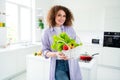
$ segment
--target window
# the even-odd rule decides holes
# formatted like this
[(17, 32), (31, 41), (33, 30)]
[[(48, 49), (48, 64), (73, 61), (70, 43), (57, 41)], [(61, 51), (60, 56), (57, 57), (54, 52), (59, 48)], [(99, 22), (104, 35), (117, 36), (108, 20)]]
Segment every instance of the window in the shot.
[(28, 42), (31, 42), (32, 40), (32, 13), (31, 0), (7, 0), (6, 3), (6, 14), (7, 14), (6, 18), (7, 34), (7, 42), (10, 42), (11, 40), (11, 43)]

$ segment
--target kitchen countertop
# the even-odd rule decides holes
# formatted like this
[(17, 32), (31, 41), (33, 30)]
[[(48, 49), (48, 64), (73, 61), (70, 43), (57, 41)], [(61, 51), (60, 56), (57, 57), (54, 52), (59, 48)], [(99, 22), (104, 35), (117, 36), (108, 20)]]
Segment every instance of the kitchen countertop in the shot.
[[(26, 59), (27, 57), (27, 80), (48, 80), (49, 79), (49, 75), (50, 63), (50, 58), (48, 59), (46, 59), (42, 56), (34, 56), (33, 54), (31, 55), (27, 55)], [(96, 71), (97, 73), (97, 68), (96, 57), (94, 58), (89, 62), (87, 62), (79, 61), (79, 63), (80, 69), (82, 74), (83, 80), (96, 80), (97, 75)], [(44, 75), (45, 74), (47, 75)]]
[[(94, 65), (94, 64), (98, 64), (96, 62), (96, 57), (92, 59), (92, 60), (88, 62), (80, 61), (79, 59), (79, 64), (81, 68), (87, 69), (91, 69)], [(42, 56), (40, 56), (28, 55), (27, 58), (41, 61), (48, 61), (49, 63), (50, 59), (46, 59)]]
[(37, 46), (41, 46), (41, 44), (17, 44), (13, 45), (10, 45), (5, 48), (1, 48), (0, 46), (0, 52), (4, 52), (13, 50), (26, 48)]

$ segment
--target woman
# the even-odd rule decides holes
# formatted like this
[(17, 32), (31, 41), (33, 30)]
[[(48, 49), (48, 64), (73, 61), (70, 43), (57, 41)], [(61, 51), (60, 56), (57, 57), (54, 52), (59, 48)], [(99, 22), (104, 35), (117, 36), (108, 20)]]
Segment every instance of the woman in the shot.
[(79, 66), (78, 61), (74, 59), (68, 59), (67, 56), (66, 56), (62, 53), (53, 51), (51, 48), (51, 45), (53, 41), (52, 36), (55, 35), (56, 35), (62, 32), (66, 32), (71, 38), (76, 39), (76, 34), (73, 28), (72, 27), (72, 22), (74, 19), (72, 14), (70, 10), (67, 8), (63, 6), (57, 5), (56, 5), (52, 7), (49, 12), (47, 18), (47, 20), (49, 27), (48, 29), (44, 30), (42, 37), (42, 50), (43, 54), (45, 57), (46, 58), (51, 58), (50, 73), (50, 79), (48, 80), (82, 80)]

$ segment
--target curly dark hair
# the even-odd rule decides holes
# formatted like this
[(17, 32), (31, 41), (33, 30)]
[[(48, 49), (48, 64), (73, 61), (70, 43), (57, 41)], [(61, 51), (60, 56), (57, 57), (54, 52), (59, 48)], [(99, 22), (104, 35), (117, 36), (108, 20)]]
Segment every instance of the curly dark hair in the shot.
[(74, 18), (72, 12), (67, 8), (63, 6), (59, 5), (56, 5), (52, 7), (49, 11), (47, 17), (47, 22), (49, 26), (50, 27), (54, 27), (56, 25), (55, 18), (57, 14), (57, 13), (59, 10), (63, 10), (65, 12), (66, 16), (66, 20), (63, 25), (66, 26), (72, 26), (72, 21), (74, 21)]

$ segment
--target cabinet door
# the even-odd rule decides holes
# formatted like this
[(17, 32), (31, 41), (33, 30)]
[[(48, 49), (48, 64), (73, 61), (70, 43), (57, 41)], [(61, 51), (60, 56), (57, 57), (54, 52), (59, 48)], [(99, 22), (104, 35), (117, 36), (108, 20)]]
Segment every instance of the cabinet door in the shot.
[(25, 71), (26, 67), (26, 55), (28, 54), (28, 50), (23, 50), (25, 49), (21, 50), (16, 50), (16, 60), (17, 64), (16, 62), (17, 73), (24, 71)]
[(43, 62), (35, 59), (33, 58), (31, 58), (27, 57), (27, 80), (44, 80), (43, 77), (45, 74), (43, 74), (43, 69), (44, 71), (43, 66)]
[[(104, 67), (100, 66), (98, 67), (97, 76), (97, 80), (120, 80), (120, 70), (112, 68), (106, 67), (102, 66)], [(94, 80), (94, 79), (93, 78), (93, 80)]]
[(118, 48), (116, 48), (104, 47), (101, 54), (100, 59), (100, 64), (108, 66), (116, 67), (120, 68), (120, 56), (119, 52), (120, 54), (120, 49)]
[(47, 60), (47, 58), (44, 62), (43, 68), (44, 70), (43, 69), (44, 73), (43, 71), (44, 75), (44, 79), (42, 80), (49, 80), (50, 67), (50, 60)]
[(109, 31), (120, 32), (120, 7), (112, 7), (114, 6), (105, 8), (105, 21), (104, 19), (105, 23), (105, 31)]
[(7, 32), (6, 27), (2, 27), (2, 29), (0, 26), (0, 47), (1, 47), (5, 46), (7, 38), (6, 34), (7, 36)]
[(26, 69), (26, 56), (34, 53), (35, 52), (39, 51), (40, 50), (40, 46), (36, 46), (28, 47), (27, 49), (27, 45), (26, 48), (24, 48), (21, 50), (22, 49), (14, 51), (17, 52), (16, 57), (16, 63), (17, 61), (16, 65), (17, 69), (17, 73), (20, 72), (27, 70)]
[(13, 51), (9, 51), (9, 53), (6, 52), (0, 53), (0, 80), (2, 80), (4, 78), (9, 77), (15, 74), (16, 72), (16, 53)]
[(2, 46), (3, 47), (6, 43), (7, 33), (6, 35), (7, 31), (5, 26), (3, 26), (3, 22), (4, 24), (6, 20), (4, 19), (6, 19), (5, 16), (6, 18), (5, 11), (5, 0), (0, 0), (0, 48)]
[(91, 9), (87, 8), (83, 9), (81, 9), (78, 11), (76, 11), (75, 16), (76, 20), (75, 18), (75, 25), (74, 25), (76, 30), (78, 30), (78, 32), (81, 31), (103, 31), (104, 29), (104, 9), (100, 8), (98, 8), (92, 7)]
[(43, 58), (43, 57), (38, 56), (34, 56), (28, 55), (27, 58), (27, 80), (49, 80), (49, 69), (50, 65), (49, 67), (50, 63), (48, 58), (48, 60)]
[(96, 80), (97, 78), (97, 57), (95, 57), (89, 62), (79, 62), (79, 65), (80, 67), (83, 80)]

